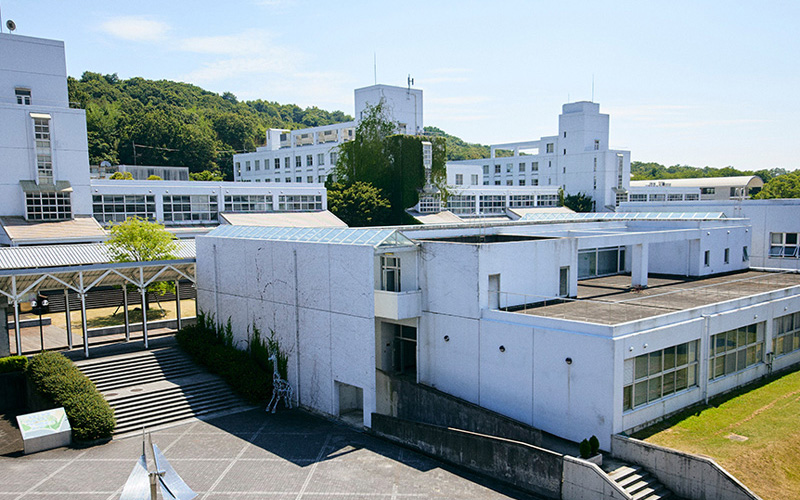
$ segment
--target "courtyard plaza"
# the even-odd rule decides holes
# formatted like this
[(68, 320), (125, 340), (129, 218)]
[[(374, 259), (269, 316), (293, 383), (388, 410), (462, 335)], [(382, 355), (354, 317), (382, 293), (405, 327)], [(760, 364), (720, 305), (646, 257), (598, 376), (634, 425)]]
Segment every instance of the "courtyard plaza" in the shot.
[[(463, 471), (343, 425), (300, 410), (284, 410), (272, 415), (259, 409), (206, 421), (197, 420), (153, 432), (152, 438), (178, 473), (198, 495), (197, 499), (386, 499), (411, 500), (438, 499), (489, 500), (538, 498)], [(21, 443), (10, 415), (0, 422), (0, 453), (0, 500), (26, 499), (116, 500), (135, 462), (142, 452), (142, 438), (134, 436), (87, 448), (61, 448), (29, 455), (20, 455)]]

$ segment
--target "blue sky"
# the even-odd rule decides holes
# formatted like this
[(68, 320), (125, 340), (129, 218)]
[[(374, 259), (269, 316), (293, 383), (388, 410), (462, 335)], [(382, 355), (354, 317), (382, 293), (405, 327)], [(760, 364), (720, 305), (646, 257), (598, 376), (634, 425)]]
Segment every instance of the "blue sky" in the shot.
[(191, 1), (0, 0), (2, 18), (16, 21), (19, 34), (65, 40), (69, 75), (77, 77), (84, 71), (185, 81), (216, 92), (231, 91), (241, 99), (264, 99), (353, 113), (353, 88), (373, 84), (373, 56), (377, 57), (377, 82), (404, 86), (409, 72), (425, 96), (424, 121), (471, 142), (492, 143), (534, 139), (557, 132), (557, 117), (564, 102), (591, 99), (594, 78), (594, 98), (611, 117), (611, 146), (631, 150), (633, 160), (748, 169), (800, 167), (800, 28), (800, 2), (669, 1), (591, 2), (437, 1), (417, 2), (265, 0)]

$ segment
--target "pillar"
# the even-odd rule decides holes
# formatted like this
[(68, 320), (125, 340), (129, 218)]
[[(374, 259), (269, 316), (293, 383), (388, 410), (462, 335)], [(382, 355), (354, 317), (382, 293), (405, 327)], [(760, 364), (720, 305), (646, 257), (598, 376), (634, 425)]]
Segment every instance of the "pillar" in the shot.
[(71, 314), (69, 302), (69, 290), (65, 288), (64, 292), (65, 308), (66, 322), (67, 340), (68, 347), (71, 351), (73, 347), (72, 329), (71, 324)]
[(13, 305), (14, 309), (15, 325), (16, 355), (22, 355), (22, 344), (20, 327), (19, 306), (17, 301), (15, 298)]
[(142, 319), (142, 326), (144, 346), (146, 350), (149, 347), (147, 328), (147, 315), (146, 292), (146, 288), (140, 288), (141, 297)]
[(0, 317), (3, 319), (0, 322), (0, 358), (10, 356), (10, 345), (7, 327), (8, 321), (7, 303), (4, 298), (0, 298)]
[(182, 325), (181, 324), (181, 315), (180, 292), (180, 287), (179, 280), (175, 280), (175, 285), (176, 307), (177, 329), (180, 330)]
[(81, 317), (83, 337), (84, 352), (84, 356), (89, 359), (89, 351), (88, 330), (86, 310), (86, 298), (84, 292), (79, 292), (79, 295), (81, 303)]
[(635, 287), (647, 287), (648, 283), (648, 270), (649, 248), (649, 244), (644, 243), (642, 244), (634, 244), (631, 248), (631, 264), (632, 286)]
[(127, 289), (127, 284), (122, 284), (123, 294), (124, 319), (125, 331), (125, 338), (126, 342), (130, 341), (130, 330), (129, 311)]

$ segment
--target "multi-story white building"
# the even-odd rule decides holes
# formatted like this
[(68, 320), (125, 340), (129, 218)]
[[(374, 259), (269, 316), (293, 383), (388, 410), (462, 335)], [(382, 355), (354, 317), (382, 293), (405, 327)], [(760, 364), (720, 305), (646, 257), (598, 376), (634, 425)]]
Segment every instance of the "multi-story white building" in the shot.
[[(120, 222), (133, 215), (161, 222), (168, 226), (217, 225), (221, 212), (274, 212), (319, 211), (326, 209), (326, 191), (321, 185), (287, 185), (285, 179), (267, 187), (230, 182), (144, 181), (90, 179), (85, 111), (69, 107), (64, 44), (58, 41), (0, 33), (0, 169), (3, 173), (0, 184), (0, 245), (12, 245), (70, 241), (100, 241), (106, 234), (98, 223)], [(58, 224), (50, 229), (43, 228), (48, 224)]]
[[(576, 102), (563, 105), (559, 121), (558, 135), (540, 138), (539, 140), (491, 145), (490, 158), (473, 160), (453, 161), (447, 163), (448, 184), (455, 186), (473, 185), (477, 174), (482, 185), (526, 187), (535, 192), (538, 186), (562, 188), (566, 194), (583, 193), (592, 197), (597, 211), (615, 210), (620, 201), (627, 201), (630, 176), (630, 151), (609, 149), (609, 115), (599, 113), (599, 104), (591, 102)], [(496, 150), (512, 150), (512, 156), (498, 158)]]
[(378, 370), (404, 373), (422, 383), (576, 442), (595, 433), (606, 444), (612, 434), (636, 428), (800, 361), (800, 275), (749, 270), (750, 225), (746, 219), (725, 218), (719, 213), (628, 214), (533, 214), (513, 223), (342, 229), (283, 228), (222, 226), (197, 239), (198, 306), (223, 321), (231, 317), (238, 341), (244, 341), (250, 326), (274, 331), (289, 360), (288, 378), (300, 403), (334, 416), (361, 407), (364, 426), (391, 395), (377, 382)]
[(330, 171), (335, 167), (338, 157), (338, 149), (341, 144), (353, 140), (356, 128), (367, 106), (374, 106), (383, 100), (387, 117), (397, 124), (397, 133), (417, 135), (423, 133), (422, 90), (384, 85), (374, 85), (354, 90), (356, 120), (342, 123), (296, 130), (268, 129), (266, 136), (266, 146), (257, 148), (256, 152), (234, 155), (234, 180), (242, 182), (321, 184), (325, 182)]

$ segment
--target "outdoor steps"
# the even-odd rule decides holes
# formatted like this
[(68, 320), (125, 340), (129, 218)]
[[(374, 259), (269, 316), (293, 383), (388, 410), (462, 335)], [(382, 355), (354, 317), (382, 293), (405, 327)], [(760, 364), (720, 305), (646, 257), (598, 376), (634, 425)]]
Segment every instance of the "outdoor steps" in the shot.
[(640, 467), (631, 465), (625, 465), (617, 468), (608, 474), (610, 478), (616, 482), (621, 487), (635, 500), (681, 500), (667, 489), (654, 477)]
[(118, 436), (141, 431), (142, 427), (150, 429), (199, 417), (219, 416), (254, 408), (237, 397), (222, 379), (206, 372), (194, 363), (176, 346), (161, 349), (86, 360), (75, 362), (79, 369), (92, 380), (114, 410), (117, 424), (113, 435)]

